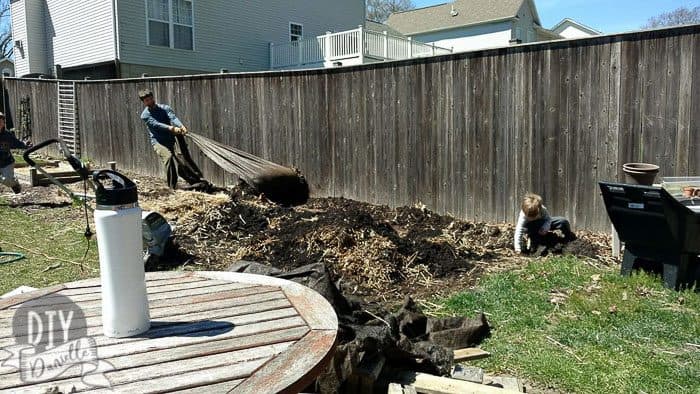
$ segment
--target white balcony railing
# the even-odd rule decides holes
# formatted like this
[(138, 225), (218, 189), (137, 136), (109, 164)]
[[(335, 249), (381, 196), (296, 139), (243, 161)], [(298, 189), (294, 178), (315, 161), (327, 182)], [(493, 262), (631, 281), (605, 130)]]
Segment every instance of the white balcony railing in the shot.
[(452, 53), (451, 49), (442, 48), (431, 44), (422, 43), (408, 38), (367, 30), (361, 26), (357, 29), (335, 33), (330, 33), (311, 39), (279, 44), (270, 44), (270, 60), (272, 69), (278, 69), (298, 67), (328, 67), (339, 61), (352, 59), (356, 65), (371, 61), (396, 60), (447, 54)]

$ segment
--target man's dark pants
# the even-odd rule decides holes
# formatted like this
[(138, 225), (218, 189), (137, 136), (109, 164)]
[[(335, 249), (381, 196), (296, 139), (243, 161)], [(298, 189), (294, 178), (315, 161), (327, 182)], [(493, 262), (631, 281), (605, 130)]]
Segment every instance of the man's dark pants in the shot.
[(167, 147), (157, 143), (152, 146), (158, 155), (165, 168), (167, 183), (170, 188), (175, 189), (177, 185), (178, 176), (184, 179), (188, 184), (193, 185), (204, 181), (202, 172), (194, 162), (189, 153), (186, 142), (183, 136), (177, 135), (175, 143), (173, 147)]

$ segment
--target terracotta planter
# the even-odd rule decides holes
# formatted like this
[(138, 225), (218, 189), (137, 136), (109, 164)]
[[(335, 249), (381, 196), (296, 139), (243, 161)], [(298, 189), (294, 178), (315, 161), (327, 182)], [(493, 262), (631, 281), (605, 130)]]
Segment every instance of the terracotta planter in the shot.
[(632, 184), (652, 186), (659, 171), (659, 166), (647, 163), (627, 163), (623, 165), (623, 170), (626, 175), (626, 183)]

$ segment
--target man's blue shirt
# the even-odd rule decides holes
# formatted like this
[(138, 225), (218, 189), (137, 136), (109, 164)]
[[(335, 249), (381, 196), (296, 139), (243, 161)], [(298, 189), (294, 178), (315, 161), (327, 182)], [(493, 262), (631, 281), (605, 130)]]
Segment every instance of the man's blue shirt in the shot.
[(175, 143), (175, 137), (169, 129), (169, 126), (182, 127), (182, 124), (170, 106), (163, 104), (157, 104), (152, 108), (145, 108), (141, 115), (141, 119), (146, 123), (152, 145), (160, 144), (169, 148), (173, 148)]

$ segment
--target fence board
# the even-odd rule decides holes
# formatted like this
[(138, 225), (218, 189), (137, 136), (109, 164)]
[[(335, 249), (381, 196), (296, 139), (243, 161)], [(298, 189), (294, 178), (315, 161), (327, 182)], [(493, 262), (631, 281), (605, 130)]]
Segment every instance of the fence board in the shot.
[[(542, 194), (552, 214), (568, 215), (576, 228), (607, 230), (609, 226), (595, 182), (622, 178), (621, 164), (642, 159), (662, 165), (661, 176), (699, 174), (700, 162), (700, 25), (677, 28), (531, 45), (380, 64), (325, 70), (77, 82), (83, 154), (100, 165), (115, 159), (122, 169), (161, 176), (161, 166), (152, 150), (139, 114), (143, 110), (136, 91), (151, 86), (160, 102), (169, 103), (189, 129), (282, 164), (297, 166), (306, 176), (316, 196), (339, 196), (395, 206), (424, 202), (429, 208), (472, 220), (514, 221), (522, 195), (528, 190)], [(4, 78), (2, 108), (15, 121), (22, 98), (30, 100), (34, 142), (56, 136), (56, 81)], [(233, 183), (236, 178), (223, 172), (194, 149), (193, 156), (199, 161), (206, 176), (218, 183)]]

